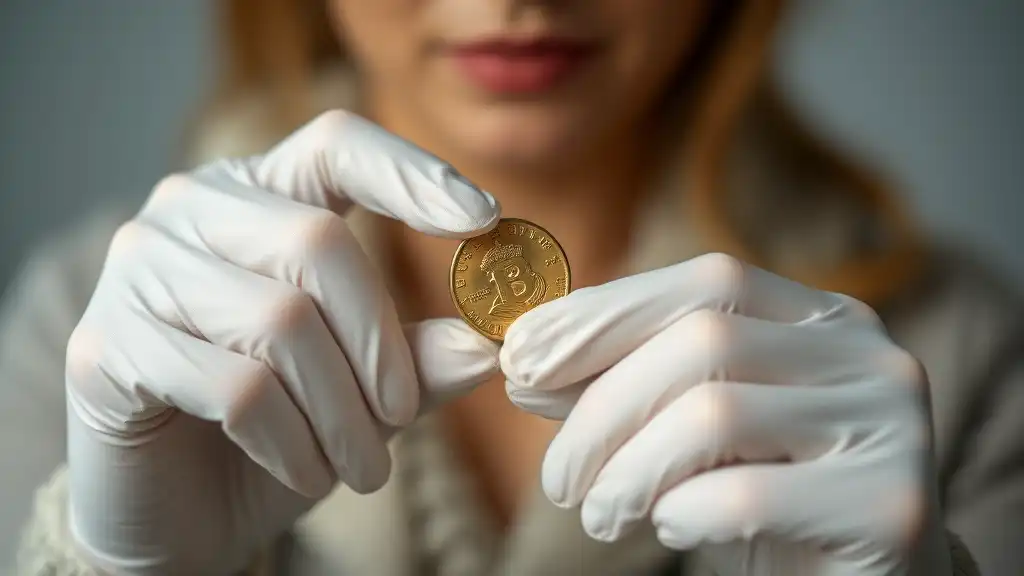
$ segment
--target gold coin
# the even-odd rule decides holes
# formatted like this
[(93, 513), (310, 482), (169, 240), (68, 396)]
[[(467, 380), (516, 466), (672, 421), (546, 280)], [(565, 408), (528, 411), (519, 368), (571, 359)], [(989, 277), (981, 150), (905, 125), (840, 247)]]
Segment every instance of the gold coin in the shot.
[(570, 267), (563, 249), (550, 233), (535, 224), (522, 219), (506, 218), (500, 220), (497, 226), (488, 233), (463, 241), (454, 254), (450, 276), (450, 292), (461, 317), (473, 328), (492, 340), (503, 341), (505, 333), (514, 320), (529, 310), (569, 293), (571, 289)]

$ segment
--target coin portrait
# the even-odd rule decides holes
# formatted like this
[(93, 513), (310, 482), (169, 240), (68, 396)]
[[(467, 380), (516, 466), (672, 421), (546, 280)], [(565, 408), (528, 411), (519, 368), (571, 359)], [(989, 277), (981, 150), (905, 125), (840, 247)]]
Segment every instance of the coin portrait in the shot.
[(565, 295), (571, 290), (570, 266), (562, 248), (551, 234), (539, 226), (523, 219), (508, 218), (500, 220), (497, 226), (488, 233), (463, 241), (456, 251), (451, 265), (450, 290), (454, 303), (462, 318), (477, 331), (493, 340), (502, 341), (506, 331), (514, 320), (532, 308)]

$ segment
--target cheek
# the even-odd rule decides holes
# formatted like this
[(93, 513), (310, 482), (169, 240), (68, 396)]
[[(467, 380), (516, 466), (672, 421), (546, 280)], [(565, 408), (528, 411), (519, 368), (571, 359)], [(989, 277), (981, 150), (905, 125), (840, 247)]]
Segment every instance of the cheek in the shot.
[(706, 10), (704, 0), (609, 0), (608, 14), (617, 24), (615, 28), (616, 43), (609, 67), (616, 86), (623, 87), (621, 98), (633, 112), (645, 108), (665, 90), (677, 71), (694, 49), (703, 24)]
[(423, 0), (331, 0), (331, 16), (340, 38), (352, 59), (358, 62), (362, 73), (377, 82), (392, 83), (396, 81), (400, 82), (418, 67), (417, 57), (423, 41), (419, 14)]

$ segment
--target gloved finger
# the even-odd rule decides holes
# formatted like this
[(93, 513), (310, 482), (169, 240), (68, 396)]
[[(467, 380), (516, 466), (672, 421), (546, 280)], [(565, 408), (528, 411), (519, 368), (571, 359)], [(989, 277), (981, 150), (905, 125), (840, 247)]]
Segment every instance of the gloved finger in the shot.
[(544, 489), (555, 503), (568, 506), (578, 503), (608, 458), (667, 406), (699, 383), (724, 380), (755, 382), (768, 386), (836, 385), (852, 381), (871, 368), (868, 353), (881, 357), (876, 351), (883, 349), (873, 338), (863, 342), (859, 334), (831, 327), (796, 326), (707, 311), (701, 311), (687, 316), (652, 338), (602, 374), (586, 389), (549, 447), (542, 474)]
[(592, 378), (559, 389), (548, 391), (517, 388), (514, 384), (506, 380), (506, 393), (512, 403), (521, 409), (544, 418), (554, 420), (565, 420), (572, 411), (594, 379)]
[[(86, 427), (103, 435), (132, 433), (138, 435), (173, 418), (175, 409), (206, 420), (219, 422), (229, 438), (285, 486), (316, 499), (329, 493), (335, 477), (324, 458), (305, 418), (274, 374), (259, 362), (240, 354), (230, 352), (169, 326), (141, 311), (135, 302), (112, 316), (108, 310), (101, 319), (87, 316), (70, 338), (67, 351), (67, 387), (69, 408)], [(360, 484), (360, 478), (345, 478)], [(94, 327), (102, 321), (102, 332)]]
[(649, 513), (657, 497), (694, 474), (735, 462), (797, 461), (818, 458), (846, 440), (850, 427), (837, 431), (830, 424), (844, 421), (855, 427), (849, 412), (869, 413), (874, 417), (885, 411), (881, 398), (854, 386), (832, 388), (771, 386), (761, 384), (709, 381), (690, 388), (655, 416), (606, 460), (590, 486), (570, 483), (571, 496), (583, 495), (582, 518), (587, 532), (596, 539), (609, 541), (621, 538)]
[(749, 574), (758, 570), (766, 570), (791, 576), (861, 576), (861, 572), (854, 563), (837, 572), (834, 561), (812, 542), (796, 544), (772, 536), (761, 536), (748, 540), (742, 540), (716, 544), (703, 544), (696, 551), (706, 565), (718, 574)]
[(283, 281), (309, 294), (334, 338), (345, 354), (373, 413), (382, 422), (397, 426), (407, 425), (415, 416), (419, 401), (414, 367), (395, 307), (379, 271), (366, 255), (344, 220), (332, 212), (306, 207), (239, 184), (222, 184), (216, 189), (188, 181), (182, 188), (151, 207), (152, 213), (141, 216), (139, 221), (151, 227), (158, 227), (184, 244), (253, 273)]
[(652, 518), (660, 541), (670, 548), (683, 550), (706, 544), (724, 544), (766, 537), (791, 543), (812, 543), (828, 553), (828, 561), (822, 564), (820, 574), (891, 574), (898, 566), (901, 558), (909, 550), (920, 511), (909, 505), (908, 493), (898, 486), (914, 486), (909, 478), (896, 483), (884, 475), (857, 475), (844, 467), (819, 462), (798, 464), (762, 464), (715, 469), (693, 477), (664, 493), (653, 507)]
[[(416, 365), (421, 400), (417, 417), (422, 416), (468, 393), (498, 373), (498, 344), (475, 331), (460, 319), (442, 318), (407, 324), (403, 327)], [(400, 429), (382, 424), (382, 437), (388, 439)]]
[[(808, 512), (820, 499), (815, 497), (824, 487), (818, 483), (826, 479), (820, 464), (794, 464), (778, 463), (746, 465), (713, 469), (688, 479), (662, 494), (653, 507), (651, 517), (661, 542), (674, 549), (691, 549), (699, 545), (720, 543), (763, 536), (776, 536), (791, 542), (803, 542), (820, 535), (820, 527), (795, 523), (798, 518), (809, 520), (808, 513), (820, 518), (821, 511)], [(847, 505), (838, 502), (828, 507), (834, 512)]]
[(423, 415), (444, 404), (469, 392), (498, 373), (499, 369), (497, 357), (499, 348), (497, 343), (479, 334), (459, 318), (443, 318), (408, 324), (403, 329), (411, 349), (420, 385), (421, 399), (419, 415)]
[[(168, 324), (260, 362), (276, 374), (311, 425), (319, 445), (339, 477), (353, 480), (353, 489), (375, 489), (385, 482), (389, 472), (389, 455), (366, 404), (377, 399), (364, 399), (352, 367), (330, 332), (313, 300), (298, 288), (234, 266), (186, 246), (145, 225), (136, 224), (129, 228), (136, 255), (126, 263), (132, 268), (124, 282), (123, 298), (145, 309)], [(415, 408), (418, 395), (414, 373), (399, 382), (412, 388), (412, 399), (407, 401)]]
[(246, 186), (273, 192), (298, 202), (342, 214), (354, 203), (373, 212), (396, 219), (417, 230), (432, 235), (461, 238), (477, 235), (493, 227), (499, 218), (500, 206), (495, 199), (466, 180), (448, 163), (358, 115), (336, 109), (323, 114), (285, 139), (264, 155), (246, 159), (213, 163), (196, 172), (199, 179), (217, 182), (229, 179)]
[(501, 355), (502, 370), (516, 386), (521, 388), (552, 389), (603, 372), (653, 336), (687, 315), (699, 310), (717, 311), (782, 323), (836, 324), (857, 321), (873, 315), (867, 307), (846, 297), (809, 288), (722, 255), (706, 255), (674, 266), (579, 290), (527, 312), (508, 328)]

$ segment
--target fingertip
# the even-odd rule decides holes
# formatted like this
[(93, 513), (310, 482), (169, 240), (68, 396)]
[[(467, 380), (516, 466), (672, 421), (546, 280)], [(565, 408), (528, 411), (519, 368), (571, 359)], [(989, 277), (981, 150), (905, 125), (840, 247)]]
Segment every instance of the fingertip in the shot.
[(607, 502), (602, 499), (603, 495), (597, 493), (595, 488), (584, 498), (580, 512), (582, 526), (589, 537), (601, 542), (610, 543), (618, 540), (621, 535), (621, 529), (616, 520), (613, 507)]
[[(501, 346), (496, 342), (484, 336), (469, 326), (463, 320), (456, 318), (442, 318), (427, 320), (413, 325), (416, 343), (433, 343), (447, 350), (460, 353), (477, 354), (491, 362), (498, 368), (498, 356)], [(428, 351), (421, 346), (420, 350)]]
[(316, 437), (307, 420), (285, 392), (283, 387), (272, 372), (246, 359), (239, 361), (232, 356), (221, 357), (222, 365), (235, 368), (238, 372), (219, 381), (222, 386), (206, 389), (214, 391), (212, 395), (194, 402), (198, 405), (216, 406), (213, 412), (226, 436), (247, 455), (252, 462), (261, 467), (282, 484), (299, 494), (311, 498), (322, 498), (330, 492), (336, 479), (333, 474), (331, 465), (318, 445)]
[(448, 164), (443, 164), (439, 186), (446, 195), (453, 200), (456, 209), (448, 210), (443, 206), (439, 206), (442, 210), (432, 214), (430, 219), (439, 227), (438, 233), (452, 238), (461, 239), (486, 233), (496, 226), (501, 216), (501, 205), (493, 195), (476, 186)]
[(529, 339), (528, 330), (516, 320), (509, 329), (499, 351), (500, 368), (512, 385), (523, 390), (530, 390), (537, 389), (538, 385), (537, 371), (532, 360), (532, 355), (529, 350)]
[(515, 369), (515, 365), (511, 358), (510, 347), (506, 344), (501, 347), (498, 352), (498, 360), (500, 369), (505, 376), (507, 386), (525, 390), (527, 388), (521, 385), (521, 379)]
[(287, 486), (299, 494), (307, 498), (318, 501), (327, 496), (332, 490), (335, 483), (335, 479), (332, 475), (328, 473), (326, 467), (320, 467), (302, 476), (289, 478), (287, 482), (284, 482)]
[(518, 388), (511, 380), (506, 379), (505, 384), (506, 395), (513, 404), (520, 409), (533, 414), (538, 414), (544, 412), (549, 405), (544, 395), (538, 394), (531, 390)]
[(514, 405), (525, 411), (549, 420), (562, 421), (568, 417), (583, 391), (584, 386), (575, 386), (562, 390), (550, 392), (519, 388), (513, 383), (506, 379), (505, 387), (507, 396)]
[[(501, 207), (495, 198), (472, 183), (445, 161), (365, 118), (348, 112), (337, 112), (324, 115), (323, 119), (312, 123), (315, 142), (326, 142), (327, 156), (329, 163), (328, 186), (335, 193), (378, 213), (398, 219), (414, 229), (430, 235), (453, 238), (467, 238), (486, 232), (495, 226), (500, 217)], [(320, 178), (319, 164), (310, 163), (309, 167)]]
[(394, 427), (403, 427), (412, 423), (417, 416), (419, 403), (419, 389), (414, 379), (410, 378), (409, 384), (404, 386), (382, 386), (377, 390), (378, 394), (376, 403), (380, 410), (379, 417), (382, 423)]
[(677, 550), (690, 550), (696, 545), (689, 539), (680, 534), (669, 525), (656, 525), (656, 538), (661, 544), (667, 548)]
[(498, 357), (499, 345), (475, 331), (459, 318), (442, 318), (407, 325), (405, 331), (411, 348), (416, 369), (424, 388), (428, 390), (449, 390), (474, 385), (498, 373), (500, 367)]
[(342, 471), (340, 475), (346, 486), (354, 492), (361, 495), (371, 494), (382, 488), (389, 480), (392, 468), (392, 459), (385, 443), (380, 442), (378, 448), (373, 451), (372, 455), (356, 464), (362, 464), (361, 466), (353, 465)]
[(371, 417), (380, 423), (390, 427), (405, 427), (414, 421), (418, 412), (421, 396), (417, 379), (415, 361), (410, 350), (401, 348), (405, 344), (401, 339), (395, 340), (389, 338), (377, 343), (378, 350), (370, 350), (370, 357), (374, 357), (375, 361), (364, 365), (376, 367), (375, 372), (370, 373), (365, 380), (369, 385), (360, 384)]
[(569, 464), (565, 459), (553, 456), (550, 449), (542, 464), (541, 481), (543, 491), (552, 504), (563, 509), (571, 508), (577, 504), (570, 496), (567, 479), (571, 473)]
[(266, 471), (278, 482), (301, 496), (315, 501), (319, 501), (331, 492), (337, 480), (324, 458), (314, 450), (306, 450), (304, 446), (296, 450), (294, 455), (288, 461), (283, 457), (269, 460), (262, 454), (250, 450), (243, 445), (243, 449), (252, 461)]
[(329, 494), (336, 481), (330, 467), (319, 450), (315, 448), (310, 438), (288, 438), (289, 450), (282, 450), (280, 446), (264, 445), (260, 440), (261, 434), (254, 434), (249, 429), (235, 429), (225, 425), (224, 430), (228, 437), (245, 452), (252, 462), (261, 467), (283, 485), (301, 496), (315, 500), (321, 499)]

